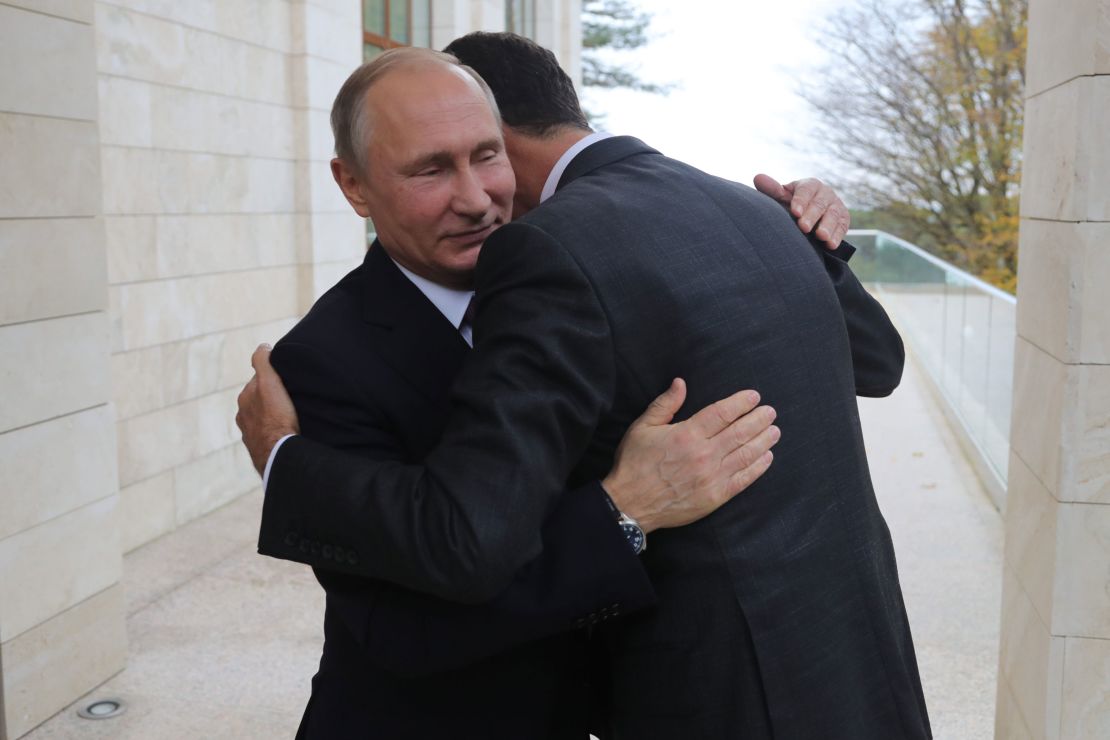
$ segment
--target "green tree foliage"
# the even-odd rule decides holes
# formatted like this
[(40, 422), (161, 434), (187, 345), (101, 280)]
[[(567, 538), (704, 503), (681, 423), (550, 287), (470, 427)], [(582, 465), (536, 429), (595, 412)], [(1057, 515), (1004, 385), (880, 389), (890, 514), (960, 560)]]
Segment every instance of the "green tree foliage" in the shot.
[(833, 16), (829, 35), (836, 60), (825, 69), (819, 85), (802, 92), (819, 117), (818, 141), (845, 169), (844, 190), (886, 224), (901, 224), (901, 235), (1005, 290), (1015, 290), (1026, 33), (1027, 0), (866, 0)]
[(612, 51), (620, 52), (634, 50), (645, 46), (650, 40), (648, 31), (652, 18), (651, 14), (638, 8), (631, 0), (584, 0), (582, 8), (582, 62), (583, 84), (588, 87), (603, 88), (623, 88), (659, 94), (665, 94), (671, 89), (670, 85), (654, 83), (643, 80), (637, 72), (614, 58)]

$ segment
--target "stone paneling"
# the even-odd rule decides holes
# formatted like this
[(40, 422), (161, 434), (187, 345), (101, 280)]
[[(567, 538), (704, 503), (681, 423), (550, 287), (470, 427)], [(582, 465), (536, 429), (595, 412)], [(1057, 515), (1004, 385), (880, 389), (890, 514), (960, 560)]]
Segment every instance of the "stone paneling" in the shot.
[(1009, 467), (1004, 554), (1005, 560), (1031, 601), (1043, 623), (1053, 625), (1053, 603), (1057, 562), (1058, 519), (1061, 505), (1044, 487), (1018, 455), (1011, 454)]
[(312, 161), (305, 163), (300, 163), (299, 176), (305, 178), (309, 187), (302, 192), (308, 194), (308, 201), (298, 204), (302, 210), (308, 210), (314, 213), (325, 213), (350, 214), (352, 218), (357, 218), (342, 191), (335, 182), (330, 170), (330, 161)]
[[(1050, 635), (1048, 628), (1038, 616), (1036, 610), (1008, 565), (1004, 566), (1002, 612), (1007, 618), (1003, 621), (1000, 639), (1000, 662), (999, 679), (1011, 690), (1019, 712), (1034, 737), (1044, 740), (1055, 740), (1059, 738), (1062, 681), (1064, 665), (1065, 638)], [(1006, 719), (1006, 724), (1012, 724), (1012, 720)]]
[(125, 487), (120, 490), (120, 522), (122, 551), (126, 553), (174, 529), (176, 524), (175, 511), (174, 474), (171, 470), (167, 472)]
[(289, 4), (283, 1), (267, 0), (190, 0), (186, 3), (179, 0), (100, 0), (100, 4), (115, 6), (235, 39), (279, 51), (289, 51), (291, 43)]
[(273, 344), (291, 328), (296, 319), (291, 318), (205, 335), (184, 341), (161, 344), (137, 350), (118, 353), (112, 357), (112, 380), (118, 419), (127, 419), (245, 383), (253, 373), (248, 361), (255, 348), (264, 342)]
[(19, 737), (122, 669), (126, 663), (127, 645), (122, 587), (118, 584), (101, 591), (13, 639), (0, 644), (0, 673), (3, 677), (4, 692), (0, 722), (0, 736)]
[(88, 24), (93, 21), (93, 0), (0, 0), (0, 4), (31, 10), (35, 12)]
[(118, 582), (121, 574), (121, 551), (116, 517), (118, 496), (113, 495), (0, 541), (0, 641), (6, 642)]
[(324, 111), (330, 111), (336, 95), (354, 68), (348, 63), (317, 58), (309, 56), (303, 59), (307, 85), (305, 100), (309, 108)]
[(110, 288), (110, 296), (118, 323), (114, 346), (117, 351), (135, 349), (263, 323), (296, 315), (296, 267), (290, 266), (123, 285)]
[[(1110, 660), (1110, 639), (1097, 639), (1068, 638), (1066, 645), (1061, 736), (1065, 738), (1105, 738), (1110, 737)], [(1102, 562), (1107, 562), (1104, 554)]]
[(151, 145), (158, 149), (281, 159), (291, 159), (294, 155), (294, 112), (286, 106), (252, 101), (206, 92), (152, 85), (150, 91), (151, 127)]
[(1105, 135), (1104, 118), (1110, 107), (1110, 76), (1084, 77), (1027, 100), (1025, 119), (1025, 144), (1023, 160), (1021, 215), (1027, 218), (1069, 221), (1110, 221), (1110, 199), (1106, 195), (1110, 190), (1110, 138)]
[(104, 147), (102, 151), (104, 211), (106, 215), (132, 214), (139, 215), (202, 213), (277, 213), (293, 211), (294, 165), (293, 161), (136, 148)]
[[(1110, 365), (1081, 365), (1076, 368), (1079, 398), (1076, 409), (1074, 425), (1065, 441), (1073, 451), (1072, 459), (1066, 467), (1065, 491), (1064, 500), (1102, 504), (1110, 504)], [(1110, 637), (1110, 629), (1105, 636)]]
[(231, 445), (206, 456), (180, 466), (174, 470), (174, 485), (176, 493), (176, 520), (178, 525), (188, 522), (260, 486), (260, 477), (253, 467), (249, 454), (242, 444), (236, 442)]
[[(1110, 223), (1085, 223), (1078, 226), (1079, 238), (1077, 242), (1083, 249), (1081, 274), (1077, 277), (1081, 287), (1077, 309), (1079, 316), (1079, 334), (1081, 341), (1078, 353), (1079, 363), (1087, 364), (1110, 365), (1110, 323), (1105, 318), (1110, 315), (1110, 291), (1106, 290), (1105, 282), (1110, 273)], [(1110, 189), (1105, 196), (1110, 200)], [(1110, 102), (1106, 108), (1110, 111)]]
[(1015, 344), (1014, 395), (1010, 445), (1052, 495), (1059, 498), (1061, 491), (1060, 464), (1066, 415), (1077, 403), (1078, 381), (1074, 373), (1058, 360), (1019, 336)]
[(1110, 73), (1110, 4), (1105, 0), (1070, 0), (1065, 10), (1054, 0), (1034, 1), (1029, 4), (1029, 28), (1026, 76), (1026, 95), (1033, 96), (1078, 77)]
[(103, 404), (109, 395), (108, 358), (104, 351), (108, 340), (107, 317), (101, 312), (49, 320), (0, 327), (0, 358), (19, 358), (19, 362), (4, 362), (0, 367), (0, 386), (4, 391), (4, 401), (0, 406), (0, 432)]
[(1019, 287), (1018, 333), (1063, 362), (1089, 364), (1110, 364), (1110, 326), (1103, 320), (1110, 312), (1110, 291), (1104, 290), (1104, 276), (1110, 274), (1110, 224), (1026, 220), (1022, 225), (1020, 260), (1022, 275)]
[(268, 214), (205, 214), (149, 216), (111, 216), (105, 220), (108, 260), (109, 280), (114, 285), (296, 264), (298, 260), (296, 225), (296, 215), (285, 213)]
[(93, 37), (87, 25), (56, 17), (25, 11), (0, 4), (0, 111), (86, 120), (95, 120), (97, 113), (96, 92), (96, 70), (87, 63), (93, 53)]
[(310, 159), (329, 163), (334, 156), (334, 138), (330, 124), (330, 110), (304, 110), (298, 112), (299, 139), (302, 149), (297, 152), (299, 159)]
[(0, 220), (0, 325), (63, 316), (105, 309), (107, 304), (103, 224), (99, 219), (87, 218), (67, 219), (14, 219)]
[(240, 387), (235, 388), (163, 408), (144, 415), (121, 421), (118, 426), (120, 481), (122, 488), (205, 456), (220, 449), (240, 442), (241, 435), (235, 424), (236, 402)]
[(97, 127), (94, 122), (46, 118), (16, 114), (0, 113), (0, 205), (0, 218), (26, 218), (96, 216), (100, 213)]
[(997, 694), (994, 737), (998, 740), (1039, 740), (1030, 731), (1010, 688), (1005, 681), (999, 681)]
[(351, 59), (361, 58), (362, 48), (362, 34), (358, 16), (352, 17), (350, 6), (357, 6), (357, 1), (349, 1), (335, 8), (328, 8), (310, 4), (304, 5), (304, 24), (295, 24), (292, 48), (293, 53), (306, 54), (338, 63), (345, 68)]
[(289, 104), (287, 84), (289, 57), (281, 51), (245, 43), (239, 40), (104, 3), (96, 5), (97, 51), (97, 69), (103, 74), (210, 92), (244, 99), (283, 105)]
[(51, 519), (112, 495), (117, 487), (115, 436), (105, 432), (113, 429), (111, 412), (106, 405), (89, 410), (0, 434), (0, 494), (0, 540), (36, 526)]
[(151, 147), (153, 142), (152, 115), (152, 91), (157, 88), (152, 83), (118, 77), (100, 76), (98, 80), (99, 98), (99, 120), (101, 144), (138, 147)]
[[(1058, 518), (1057, 560), (1055, 582), (1054, 610), (1052, 629), (1054, 634), (1106, 639), (1110, 636), (1110, 512), (1110, 506), (1089, 504), (1066, 504), (1060, 506)], [(1104, 690), (1110, 691), (1110, 686), (1103, 686)]]

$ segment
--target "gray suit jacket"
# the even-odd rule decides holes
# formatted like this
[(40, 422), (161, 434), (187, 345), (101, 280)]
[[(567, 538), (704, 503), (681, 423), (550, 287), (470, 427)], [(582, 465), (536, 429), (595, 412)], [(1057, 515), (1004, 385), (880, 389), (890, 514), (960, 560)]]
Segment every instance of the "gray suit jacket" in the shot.
[(288, 441), (274, 461), (260, 547), (281, 556), (280, 537), (291, 508), (360, 553), (354, 571), (454, 599), (485, 601), (538, 553), (540, 525), (563, 487), (605, 473), (625, 427), (673, 377), (685, 377), (690, 390), (684, 414), (741, 388), (756, 388), (777, 411), (783, 434), (772, 469), (750, 489), (698, 524), (653, 534), (644, 560), (661, 602), (658, 609), (603, 631), (598, 690), (613, 701), (605, 734), (612, 737), (924, 738), (930, 733), (889, 534), (874, 499), (854, 396), (889, 394), (900, 380), (903, 346), (885, 314), (840, 261), (811, 246), (781, 207), (762, 195), (664, 157), (635, 139), (619, 137), (593, 144), (570, 164), (555, 198), (487, 239), (478, 265), (475, 348), (454, 387), (452, 420), (423, 466), (362, 462), (300, 438)]

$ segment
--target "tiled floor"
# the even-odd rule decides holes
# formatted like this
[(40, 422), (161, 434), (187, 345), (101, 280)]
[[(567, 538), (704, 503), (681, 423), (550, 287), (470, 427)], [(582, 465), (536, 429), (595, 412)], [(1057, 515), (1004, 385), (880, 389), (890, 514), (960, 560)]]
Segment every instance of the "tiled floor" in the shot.
[[(293, 737), (307, 695), (322, 641), (322, 593), (306, 568), (257, 556), (254, 547), (261, 498), (256, 494), (245, 497), (127, 556), (124, 582), (129, 606), (129, 662), (126, 670), (28, 735), (28, 739), (97, 738), (120, 740), (204, 739), (269, 740)], [(910, 366), (903, 385), (890, 400), (860, 400), (873, 477), (894, 538), (935, 736), (947, 740), (973, 740), (992, 737), (1001, 573), (1002, 521), (978, 483), (915, 368)], [(122, 697), (128, 710), (118, 718), (96, 721), (78, 719), (75, 708), (97, 697)]]

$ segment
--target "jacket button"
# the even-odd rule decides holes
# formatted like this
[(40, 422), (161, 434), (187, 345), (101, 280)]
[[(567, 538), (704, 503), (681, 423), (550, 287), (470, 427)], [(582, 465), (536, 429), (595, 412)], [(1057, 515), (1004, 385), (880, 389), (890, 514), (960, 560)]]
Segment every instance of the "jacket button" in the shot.
[(333, 553), (333, 549), (331, 545), (327, 545), (325, 544), (322, 548), (321, 553), (322, 557), (326, 559), (332, 559)]
[(354, 566), (358, 565), (359, 559), (357, 553), (352, 550), (346, 553), (346, 557), (348, 564)]
[(302, 553), (307, 553), (309, 549), (310, 545), (310, 541), (306, 538), (301, 537), (298, 548)]
[(298, 534), (294, 532), (290, 531), (285, 536), (284, 540), (284, 544), (289, 547), (294, 547), (298, 544), (299, 538)]
[(335, 560), (339, 562), (343, 562), (346, 558), (346, 552), (343, 547), (337, 546), (333, 546), (333, 553)]

